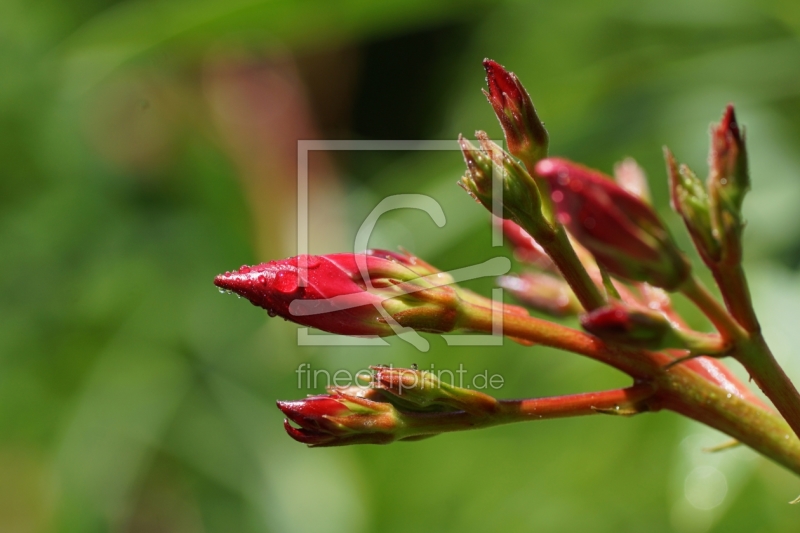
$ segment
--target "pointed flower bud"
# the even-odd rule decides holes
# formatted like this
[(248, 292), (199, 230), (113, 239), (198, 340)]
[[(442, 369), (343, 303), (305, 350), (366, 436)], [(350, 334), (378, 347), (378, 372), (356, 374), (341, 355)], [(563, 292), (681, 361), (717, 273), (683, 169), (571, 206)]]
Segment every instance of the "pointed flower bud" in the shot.
[[(546, 229), (548, 225), (543, 215), (539, 190), (530, 174), (515, 160), (489, 139), (485, 133), (480, 131), (475, 134), (480, 139), (481, 149), (477, 148), (460, 135), (459, 140), (468, 171), (458, 184), (463, 188), (489, 211), (496, 214), (496, 209), (502, 208), (502, 218), (511, 219), (525, 227)], [(499, 205), (495, 206), (494, 198), (495, 192), (502, 193), (502, 198), (496, 198)], [(497, 181), (499, 187), (494, 186)]]
[(584, 315), (580, 319), (583, 328), (602, 339), (638, 348), (657, 350), (670, 348), (683, 349), (705, 354), (714, 354), (720, 352), (722, 348), (718, 336), (699, 333), (681, 328), (662, 313), (654, 310), (621, 302), (615, 302)]
[(678, 249), (667, 229), (650, 206), (618, 185), (609, 177), (599, 172), (564, 159), (550, 158), (538, 162), (536, 172), (548, 182), (558, 219), (568, 229), (578, 242), (588, 249), (609, 273), (631, 280), (645, 282), (670, 290), (675, 290), (686, 280), (690, 272), (690, 264)]
[[(448, 332), (458, 327), (461, 302), (455, 290), (446, 284), (452, 283), (452, 278), (434, 276), (422, 277), (407, 266), (391, 257), (393, 252), (370, 252), (361, 254), (344, 253), (319, 256), (301, 256), (240, 269), (217, 276), (214, 282), (220, 289), (234, 292), (268, 311), (271, 316), (279, 316), (299, 324), (338, 334), (356, 336), (386, 336), (395, 334), (394, 324), (429, 332)], [(301, 275), (306, 282), (301, 284)]]
[(732, 105), (728, 105), (721, 121), (716, 127), (712, 128), (711, 139), (711, 148), (709, 158), (710, 173), (708, 183), (709, 190), (712, 196), (718, 204), (717, 208), (733, 212), (738, 219), (744, 197), (750, 187), (750, 182), (744, 134), (739, 128)]
[(487, 74), (488, 92), (484, 91), (496, 114), (502, 127), (510, 153), (519, 158), (531, 169), (537, 161), (547, 156), (549, 140), (548, 134), (537, 114), (529, 95), (515, 75), (493, 60), (485, 59), (483, 64)]
[(699, 178), (685, 165), (678, 166), (673, 154), (665, 146), (664, 151), (669, 176), (671, 203), (673, 209), (681, 216), (700, 255), (707, 264), (718, 261), (720, 256), (720, 245), (714, 234), (710, 212), (710, 203), (705, 186)]
[(574, 316), (580, 313), (583, 309), (570, 287), (564, 280), (542, 273), (525, 273), (518, 275), (501, 276), (497, 280), (498, 286), (511, 293), (514, 298), (527, 307), (558, 317)]
[[(334, 390), (331, 395), (318, 395), (295, 401), (278, 401), (277, 405), (287, 418), (284, 422), (285, 431), (295, 440), (313, 447), (324, 447), (357, 444), (387, 444), (397, 439), (396, 431), (402, 424), (397, 410), (388, 402), (380, 402)], [(298, 426), (291, 425), (290, 421)]]
[(710, 171), (707, 184), (709, 193), (712, 224), (720, 243), (720, 260), (730, 264), (738, 264), (741, 260), (741, 236), (744, 226), (741, 210), (744, 198), (750, 187), (750, 182), (744, 134), (740, 130), (735, 117), (733, 106), (729, 105), (720, 123), (712, 129), (709, 162)]
[(425, 371), (381, 366), (370, 367), (374, 372), (372, 386), (391, 394), (398, 400), (416, 409), (423, 409), (437, 406), (448, 409), (465, 411), (474, 414), (490, 414), (498, 408), (498, 401), (494, 398), (478, 391), (459, 387), (438, 378), (434, 373)]

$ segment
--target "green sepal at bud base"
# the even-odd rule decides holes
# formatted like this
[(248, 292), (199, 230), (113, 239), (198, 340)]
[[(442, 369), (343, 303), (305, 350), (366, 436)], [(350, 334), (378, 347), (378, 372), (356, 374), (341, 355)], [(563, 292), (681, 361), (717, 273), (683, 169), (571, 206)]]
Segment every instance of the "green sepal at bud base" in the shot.
[[(494, 214), (496, 207), (502, 208), (502, 218), (512, 220), (535, 234), (537, 230), (550, 232), (551, 229), (542, 212), (542, 205), (540, 193), (536, 183), (524, 167), (489, 139), (485, 132), (477, 131), (476, 135), (482, 147), (478, 148), (459, 135), (459, 142), (467, 167), (467, 171), (458, 184), (488, 210)], [(494, 180), (499, 180), (502, 190), (502, 203), (495, 207), (494, 196)]]
[(369, 367), (374, 371), (372, 386), (393, 395), (404, 404), (420, 409), (426, 409), (431, 407), (440, 406), (455, 410), (465, 411), (474, 414), (490, 414), (496, 411), (499, 402), (493, 397), (475, 390), (457, 387), (441, 379), (431, 372), (419, 370), (379, 366)]
[(585, 330), (604, 340), (642, 349), (658, 350), (667, 349), (683, 349), (691, 352), (711, 355), (722, 353), (725, 349), (717, 335), (710, 335), (680, 328), (661, 312), (621, 302), (614, 302), (606, 306), (597, 309), (580, 317), (581, 324)]
[(679, 166), (670, 150), (665, 147), (664, 152), (669, 177), (671, 206), (682, 218), (699, 253), (707, 264), (714, 263), (720, 259), (720, 245), (714, 234), (710, 210), (710, 201), (704, 184), (692, 171), (688, 166), (684, 165)]

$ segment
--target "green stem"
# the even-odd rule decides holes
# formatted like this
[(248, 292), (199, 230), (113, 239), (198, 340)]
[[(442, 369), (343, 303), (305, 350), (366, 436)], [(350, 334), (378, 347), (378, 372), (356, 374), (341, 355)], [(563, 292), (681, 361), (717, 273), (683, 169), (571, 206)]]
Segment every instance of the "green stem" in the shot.
[(603, 414), (633, 415), (647, 410), (646, 401), (654, 394), (655, 388), (643, 382), (630, 387), (605, 391), (550, 397), (497, 401), (495, 411), (490, 414), (477, 414), (464, 411), (421, 413), (404, 413), (403, 417), (405, 426), (402, 438), (414, 437), (422, 435), (476, 429), (518, 422)]
[(712, 265), (711, 271), (719, 287), (728, 309), (741, 326), (751, 333), (760, 332), (760, 326), (753, 308), (748, 284), (741, 263), (733, 265)]
[(654, 381), (661, 390), (657, 394), (662, 402), (660, 406), (705, 424), (725, 433), (735, 439), (800, 475), (800, 442), (788, 424), (779, 416), (725, 391), (711, 383), (684, 367), (676, 367), (669, 372), (658, 375)]
[(741, 327), (695, 275), (691, 275), (684, 284), (680, 287), (680, 291), (700, 309), (708, 318), (719, 332), (726, 342), (734, 342), (739, 341), (747, 337), (746, 333)]
[[(586, 269), (577, 256), (564, 228), (558, 223), (548, 239), (537, 236), (537, 241), (551, 258), (558, 268), (561, 274), (569, 285), (585, 310), (590, 311), (606, 305), (605, 299), (589, 275)], [(532, 228), (524, 228), (530, 233)]]
[[(742, 364), (762, 391), (772, 402), (791, 427), (796, 435), (800, 435), (800, 395), (794, 385), (777, 362), (759, 331), (746, 331), (694, 276), (681, 289), (684, 294), (703, 310), (725, 339), (732, 343), (731, 355)], [(749, 295), (746, 303), (749, 307)], [(744, 282), (743, 278), (738, 281)]]
[(747, 341), (738, 345), (734, 356), (745, 368), (762, 391), (769, 398), (797, 435), (800, 436), (800, 396), (796, 388), (775, 359), (767, 344), (759, 332)]
[[(649, 405), (652, 409), (666, 408), (708, 425), (723, 432), (800, 475), (800, 441), (792, 432), (792, 427), (778, 415), (723, 389), (684, 365), (677, 366), (665, 372), (664, 368), (673, 358), (665, 353), (632, 350), (608, 345), (595, 337), (570, 328), (531, 317), (506, 313), (502, 315), (504, 335), (574, 352), (608, 364), (628, 374), (639, 382), (651, 384), (658, 389)], [(491, 333), (493, 324), (490, 310), (476, 305), (465, 311), (466, 322), (472, 330)], [(773, 380), (777, 379), (774, 371), (780, 369), (775, 365), (763, 371)], [(784, 385), (791, 387), (791, 383), (785, 378)], [(780, 411), (782, 405), (775, 404)]]

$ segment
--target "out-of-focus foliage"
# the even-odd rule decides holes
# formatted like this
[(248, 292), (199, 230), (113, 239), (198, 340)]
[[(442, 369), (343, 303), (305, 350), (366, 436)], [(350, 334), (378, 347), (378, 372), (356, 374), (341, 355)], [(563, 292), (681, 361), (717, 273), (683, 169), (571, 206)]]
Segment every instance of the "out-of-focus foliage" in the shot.
[[(726, 438), (667, 413), (629, 418), (591, 417), (447, 435), (412, 444), (309, 450), (286, 437), (273, 402), (323, 390), (298, 385), (297, 366), (308, 362), (314, 370), (360, 369), (379, 362), (504, 375), (501, 397), (550, 395), (624, 385), (623, 377), (596, 364), (539, 347), (450, 347), (434, 335), (425, 354), (395, 338), (387, 348), (297, 346), (296, 328), (213, 289), (213, 275), (240, 265), (295, 254), (297, 139), (451, 139), (479, 128), (500, 135), (490, 107), (481, 95), (483, 57), (490, 56), (519, 74), (550, 131), (552, 152), (609, 171), (615, 161), (633, 155), (648, 172), (655, 200), (686, 249), (690, 244), (676, 218), (667, 212), (662, 143), (700, 172), (704, 167), (708, 126), (731, 100), (747, 129), (754, 190), (746, 201), (748, 269), (765, 332), (791, 376), (799, 381), (800, 292), (800, 9), (795, 2), (579, 0), (562, 2), (292, 1), (5, 0), (0, 7), (0, 532), (164, 531), (168, 532), (571, 531), (794, 532), (798, 510), (784, 503), (800, 492), (798, 479), (744, 448), (710, 456), (700, 450)], [(395, 212), (380, 220), (371, 245), (406, 247), (445, 269), (473, 264), (505, 251), (492, 249), (487, 215), (454, 185), (463, 170), (458, 152), (346, 151), (310, 154), (311, 252), (346, 250), (367, 214), (386, 194), (425, 193), (440, 201), (449, 222), (440, 230), (421, 212)], [(471, 285), (488, 294), (492, 280), (477, 280)]]

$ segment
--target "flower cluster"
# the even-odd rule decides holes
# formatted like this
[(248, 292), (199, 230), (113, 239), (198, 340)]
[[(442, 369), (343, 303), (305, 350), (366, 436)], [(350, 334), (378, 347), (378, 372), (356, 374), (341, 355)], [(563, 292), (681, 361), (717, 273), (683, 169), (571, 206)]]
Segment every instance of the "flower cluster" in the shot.
[[(340, 335), (381, 336), (401, 334), (408, 329), (433, 333), (466, 331), (501, 334), (527, 345), (543, 344), (590, 357), (630, 375), (632, 387), (551, 398), (500, 400), (474, 390), (452, 386), (421, 370), (375, 366), (365, 387), (330, 388), (326, 393), (299, 400), (278, 402), (290, 437), (314, 447), (415, 440), (447, 432), (528, 420), (597, 414), (631, 415), (666, 408), (714, 427), (800, 473), (800, 441), (788, 435), (800, 433), (800, 395), (776, 362), (760, 332), (741, 263), (742, 204), (750, 185), (745, 138), (730, 105), (712, 132), (708, 180), (704, 183), (665, 148), (672, 207), (682, 217), (697, 250), (716, 281), (725, 303), (719, 302), (700, 281), (651, 202), (643, 170), (630, 158), (618, 164), (611, 176), (563, 158), (548, 156), (549, 136), (520, 80), (494, 61), (486, 60), (488, 96), (504, 134), (508, 153), (483, 132), (477, 132), (478, 145), (458, 138), (467, 168), (458, 185), (500, 221), (520, 270), (497, 280), (522, 306), (505, 305), (460, 287), (453, 276), (408, 253), (381, 250), (297, 257), (249, 266), (217, 276), (214, 283), (223, 291), (234, 292), (275, 316)], [(671, 293), (682, 293), (704, 313), (715, 329), (710, 333), (693, 330), (672, 306)], [(729, 355), (742, 364), (773, 403), (780, 415), (764, 404), (719, 361)], [(528, 313), (560, 317), (577, 315), (582, 331)]]

